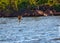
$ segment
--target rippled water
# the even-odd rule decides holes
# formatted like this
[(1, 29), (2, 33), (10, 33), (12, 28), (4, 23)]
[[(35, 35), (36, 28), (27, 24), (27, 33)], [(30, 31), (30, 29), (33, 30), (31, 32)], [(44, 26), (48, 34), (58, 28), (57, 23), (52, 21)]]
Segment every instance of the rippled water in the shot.
[(23, 17), (20, 23), (18, 21), (17, 17), (11, 18), (0, 18), (0, 43), (60, 43), (60, 41), (58, 40), (56, 41), (51, 39), (58, 38), (60, 37), (60, 16), (49, 16), (47, 17)]

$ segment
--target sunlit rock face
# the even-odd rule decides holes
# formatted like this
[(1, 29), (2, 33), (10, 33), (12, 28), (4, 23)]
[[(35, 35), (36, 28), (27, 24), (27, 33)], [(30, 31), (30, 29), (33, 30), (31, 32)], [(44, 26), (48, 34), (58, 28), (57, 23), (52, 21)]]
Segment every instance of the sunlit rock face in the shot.
[(5, 18), (0, 18), (0, 43), (60, 43), (60, 41), (58, 40), (56, 41), (51, 39), (59, 38), (60, 36), (60, 17), (58, 16), (59, 17), (55, 16), (57, 17), (53, 16), (49, 16), (47, 17), (22, 17), (20, 23), (18, 22), (18, 18), (17, 17)]

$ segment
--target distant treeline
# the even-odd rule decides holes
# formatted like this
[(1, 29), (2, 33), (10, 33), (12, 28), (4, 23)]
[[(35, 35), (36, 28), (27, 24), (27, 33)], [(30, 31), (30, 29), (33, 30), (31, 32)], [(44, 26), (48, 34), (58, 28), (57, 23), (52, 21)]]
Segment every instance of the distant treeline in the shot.
[(30, 11), (28, 10), (33, 10), (38, 9), (39, 11), (39, 6), (50, 5), (48, 6), (52, 6), (56, 9), (54, 10), (60, 11), (60, 0), (0, 0), (0, 15), (7, 15), (7, 17), (9, 13), (11, 15), (15, 14), (16, 16), (16, 12), (18, 14), (22, 13), (27, 10)]

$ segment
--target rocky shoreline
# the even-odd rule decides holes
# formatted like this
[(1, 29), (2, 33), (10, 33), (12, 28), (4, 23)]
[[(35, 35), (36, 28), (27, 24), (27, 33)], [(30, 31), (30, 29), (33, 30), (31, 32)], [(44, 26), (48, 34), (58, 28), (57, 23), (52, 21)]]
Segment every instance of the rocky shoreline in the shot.
[(19, 16), (28, 17), (34, 17), (45, 16), (60, 16), (60, 12), (55, 12), (49, 11), (45, 12), (47, 11), (44, 12), (40, 10), (36, 10), (38, 11), (33, 11), (29, 12), (28, 10), (28, 12), (24, 12), (21, 14), (16, 13), (12, 14), (9, 14), (9, 13), (2, 15), (4, 14), (0, 14), (0, 17), (15, 17)]
[(45, 5), (47, 6), (42, 5), (44, 6), (40, 6), (32, 9), (28, 8), (24, 9), (26, 8), (22, 9), (18, 9), (18, 11), (15, 10), (8, 7), (7, 9), (3, 10), (1, 8), (0, 13), (0, 17), (15, 17), (19, 16), (28, 17), (32, 17), (45, 16), (60, 16), (60, 11), (57, 11), (56, 8), (52, 7), (54, 6)]

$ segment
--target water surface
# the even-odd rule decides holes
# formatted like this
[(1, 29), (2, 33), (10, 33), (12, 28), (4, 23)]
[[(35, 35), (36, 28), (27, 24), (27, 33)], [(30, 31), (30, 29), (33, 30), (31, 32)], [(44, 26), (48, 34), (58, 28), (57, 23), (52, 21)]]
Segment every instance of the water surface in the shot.
[(55, 38), (59, 38), (60, 36), (60, 16), (50, 16), (46, 17), (23, 17), (20, 23), (18, 21), (17, 17), (7, 18), (0, 18), (0, 43), (60, 43), (60, 41), (56, 40), (58, 41), (51, 40)]

